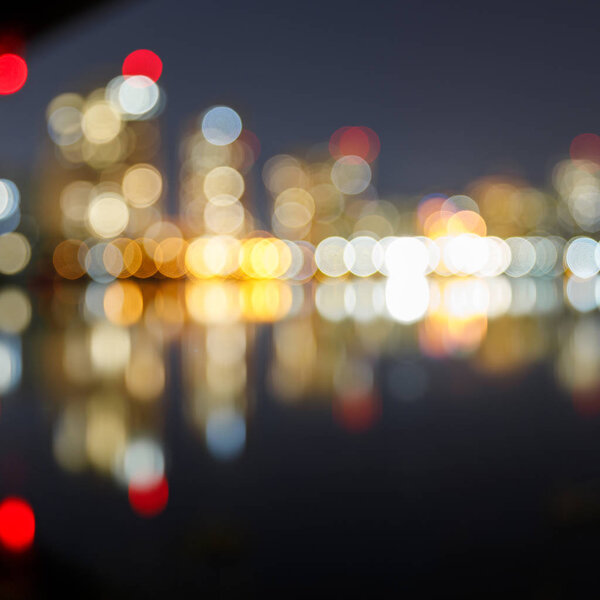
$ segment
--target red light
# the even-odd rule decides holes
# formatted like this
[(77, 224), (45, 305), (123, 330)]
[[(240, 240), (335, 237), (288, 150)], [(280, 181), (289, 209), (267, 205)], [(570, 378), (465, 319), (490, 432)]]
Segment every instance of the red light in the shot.
[(370, 393), (364, 393), (360, 392), (355, 394), (347, 394), (344, 396), (336, 398), (333, 407), (334, 418), (347, 430), (355, 432), (366, 431), (372, 427), (381, 415), (381, 403), (378, 397)]
[(135, 512), (141, 516), (146, 517), (153, 517), (163, 511), (167, 504), (169, 494), (168, 483), (165, 477), (149, 481), (139, 482), (134, 481), (130, 483), (128, 492), (130, 505)]
[(380, 150), (380, 143), (377, 134), (371, 129), (367, 127), (342, 127), (335, 132), (331, 137), (329, 147), (331, 155), (336, 159), (345, 156), (353, 155), (361, 158), (370, 163), (376, 159)]
[(157, 54), (149, 50), (143, 49), (139, 49), (129, 54), (124, 60), (122, 70), (123, 76), (145, 76), (155, 82), (160, 78), (163, 67), (162, 61)]
[(0, 56), (0, 94), (6, 95), (15, 93), (22, 88), (26, 81), (27, 77), (27, 65), (24, 59), (15, 54), (4, 54)]
[(9, 550), (15, 552), (21, 552), (27, 549), (33, 542), (35, 530), (35, 519), (33, 511), (28, 503), (21, 499), (14, 497), (4, 499), (0, 506), (0, 542)]
[(600, 136), (590, 133), (585, 133), (576, 136), (573, 140), (570, 147), (570, 155), (572, 160), (585, 160), (593, 162), (600, 165)]

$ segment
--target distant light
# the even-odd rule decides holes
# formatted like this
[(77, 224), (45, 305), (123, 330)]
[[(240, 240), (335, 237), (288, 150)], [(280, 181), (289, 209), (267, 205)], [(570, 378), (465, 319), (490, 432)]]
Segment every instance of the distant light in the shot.
[(31, 304), (26, 294), (20, 289), (16, 287), (3, 288), (0, 292), (0, 332), (12, 334), (19, 334), (28, 326), (31, 319)]
[(372, 173), (369, 165), (365, 160), (358, 156), (343, 156), (334, 163), (331, 172), (331, 179), (336, 188), (344, 194), (355, 195), (364, 191), (370, 185)]
[(159, 100), (160, 93), (159, 88), (150, 78), (143, 75), (136, 75), (124, 79), (119, 86), (117, 97), (119, 106), (125, 114), (137, 116), (141, 116), (155, 108)]
[(343, 257), (346, 268), (353, 274), (360, 277), (367, 277), (376, 273), (383, 261), (384, 255), (383, 249), (375, 239), (369, 236), (358, 236), (350, 241), (345, 247)]
[(17, 187), (12, 181), (5, 179), (0, 179), (0, 221), (7, 220), (14, 215), (19, 208), (20, 200), (20, 195)]
[(159, 443), (155, 440), (151, 438), (139, 438), (136, 440), (129, 442), (123, 456), (123, 463), (122, 467), (125, 480), (129, 483), (133, 482), (135, 486), (155, 485), (157, 480), (163, 477), (165, 464), (164, 455), (163, 451)]
[(22, 552), (29, 548), (33, 542), (35, 531), (35, 519), (33, 511), (31, 507), (26, 501), (16, 497), (8, 497), (0, 505), (0, 542), (9, 550), (13, 552)]
[(207, 141), (218, 146), (224, 146), (232, 143), (238, 138), (242, 130), (242, 122), (237, 112), (230, 108), (225, 106), (217, 106), (207, 111), (202, 120), (202, 132)]
[(90, 203), (88, 211), (88, 223), (92, 231), (99, 236), (105, 238), (110, 238), (119, 235), (127, 226), (129, 219), (129, 210), (126, 204), (121, 198), (114, 195), (106, 194), (96, 198)]
[(48, 118), (48, 127), (49, 135), (56, 144), (60, 146), (67, 146), (75, 143), (82, 137), (82, 113), (76, 108), (72, 106), (62, 106), (54, 111)]
[(509, 246), (511, 259), (509, 266), (505, 270), (506, 274), (512, 277), (521, 277), (529, 273), (533, 268), (536, 262), (536, 250), (532, 243), (526, 239), (521, 237), (511, 237), (506, 240), (506, 244)]
[(168, 501), (169, 493), (168, 482), (164, 476), (150, 481), (144, 480), (140, 483), (135, 479), (129, 484), (128, 493), (129, 501), (132, 508), (139, 515), (147, 518), (156, 516), (164, 510)]
[(333, 158), (337, 159), (343, 156), (353, 155), (358, 156), (369, 163), (373, 162), (378, 156), (380, 149), (380, 143), (377, 134), (371, 129), (367, 127), (354, 127), (343, 127), (337, 130), (330, 138), (329, 149)]
[(592, 133), (584, 133), (576, 136), (572, 141), (570, 147), (570, 155), (572, 160), (578, 160), (591, 161), (599, 165), (600, 165), (600, 136)]
[(243, 416), (232, 409), (226, 408), (222, 408), (211, 413), (208, 418), (206, 425), (206, 440), (209, 451), (218, 459), (226, 460), (234, 458), (240, 454), (244, 449), (246, 438), (246, 425)]
[(566, 265), (577, 278), (585, 279), (592, 277), (598, 273), (600, 269), (598, 258), (600, 258), (600, 247), (596, 241), (587, 237), (579, 237), (571, 241), (568, 246), (565, 253), (565, 261)]
[(125, 59), (123, 63), (122, 72), (124, 77), (135, 76), (144, 76), (156, 83), (162, 74), (163, 65), (162, 61), (158, 55), (150, 50), (144, 49), (138, 49), (129, 54)]
[(21, 89), (24, 85), (26, 81), (28, 72), (25, 60), (16, 54), (4, 54), (0, 56), (0, 94), (5, 95), (13, 94)]
[(428, 249), (422, 239), (414, 237), (399, 237), (397, 238), (386, 238), (385, 251), (385, 274), (405, 276), (417, 276), (426, 274), (429, 270), (429, 266), (430, 258)]
[(31, 257), (31, 247), (27, 239), (21, 233), (7, 233), (0, 236), (0, 274), (13, 275), (23, 270), (27, 265)]
[(339, 277), (348, 272), (347, 264), (353, 264), (355, 257), (355, 251), (345, 238), (336, 236), (326, 238), (320, 242), (315, 251), (315, 257), (316, 265), (323, 274), (332, 277)]

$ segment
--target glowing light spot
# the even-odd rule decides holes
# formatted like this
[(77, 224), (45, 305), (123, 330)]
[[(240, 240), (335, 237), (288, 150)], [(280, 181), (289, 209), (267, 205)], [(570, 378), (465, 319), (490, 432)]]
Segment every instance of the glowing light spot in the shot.
[(88, 211), (88, 222), (92, 232), (103, 238), (109, 238), (114, 237), (122, 233), (127, 226), (129, 219), (129, 210), (125, 202), (119, 197), (107, 194), (96, 197), (90, 204)]
[(565, 264), (575, 276), (584, 279), (592, 277), (598, 273), (600, 269), (600, 247), (596, 241), (587, 237), (574, 238), (568, 245), (565, 254)]
[(129, 54), (125, 59), (123, 63), (122, 72), (124, 77), (135, 76), (144, 76), (155, 82), (159, 79), (162, 73), (163, 65), (162, 61), (158, 55), (150, 50), (144, 49), (138, 49)]
[(165, 465), (164, 454), (159, 444), (154, 440), (150, 438), (142, 438), (129, 442), (124, 453), (122, 465), (124, 479), (128, 483), (132, 483), (136, 486), (153, 485), (163, 477)]
[(141, 75), (137, 75), (125, 79), (119, 86), (117, 96), (119, 106), (123, 112), (130, 115), (139, 116), (144, 115), (156, 108), (160, 95), (159, 87), (148, 77)]
[(27, 65), (24, 59), (15, 54), (8, 53), (0, 55), (0, 94), (5, 95), (13, 94), (21, 89), (24, 85), (27, 79)]
[(242, 226), (245, 219), (245, 213), (244, 208), (240, 201), (233, 196), (225, 194), (221, 194), (210, 199), (206, 205), (204, 211), (204, 217), (207, 228), (213, 232), (219, 234), (235, 234)]
[(477, 274), (484, 277), (495, 277), (505, 272), (511, 262), (511, 253), (510, 246), (504, 240), (492, 236), (483, 238), (486, 246), (485, 254), (486, 258)]
[(380, 143), (377, 134), (371, 129), (367, 127), (357, 127), (343, 127), (337, 130), (331, 137), (329, 145), (329, 149), (333, 158), (337, 159), (343, 156), (351, 155), (360, 157), (369, 163), (373, 162), (378, 156), (380, 149)]
[(122, 122), (120, 116), (115, 108), (107, 102), (103, 101), (91, 103), (84, 111), (81, 124), (83, 132), (88, 140), (95, 144), (105, 144), (111, 141), (120, 133), (122, 126)]
[(368, 163), (363, 159), (358, 156), (344, 156), (336, 161), (333, 166), (331, 172), (331, 179), (336, 188), (344, 194), (355, 195), (364, 191), (370, 184), (372, 174)]
[(183, 276), (186, 272), (185, 258), (188, 245), (186, 241), (179, 237), (170, 237), (161, 241), (154, 253), (154, 259), (159, 272), (168, 277), (173, 278), (177, 278)]
[(85, 274), (85, 270), (80, 262), (79, 257), (87, 253), (87, 248), (85, 244), (78, 240), (63, 240), (55, 249), (53, 255), (53, 264), (55, 269), (60, 276), (72, 280), (77, 279), (81, 277)]
[(212, 411), (207, 420), (206, 427), (206, 441), (208, 449), (215, 458), (222, 460), (230, 460), (240, 455), (244, 450), (246, 439), (246, 425), (243, 416), (230, 408), (225, 408)]
[(22, 552), (28, 549), (33, 543), (35, 532), (35, 520), (34, 513), (30, 505), (25, 500), (15, 497), (8, 497), (0, 503), (0, 542), (9, 550), (13, 552)]
[(484, 267), (488, 258), (488, 246), (485, 239), (474, 234), (464, 233), (460, 235), (450, 237), (444, 248), (443, 257), (446, 266), (452, 273), (460, 275), (470, 275), (474, 274)]
[(237, 199), (241, 197), (244, 192), (244, 180), (242, 176), (236, 169), (226, 166), (221, 166), (213, 169), (204, 177), (203, 190), (208, 200), (220, 195), (230, 195)]
[(3, 221), (7, 221), (19, 211), (20, 198), (20, 194), (16, 185), (11, 181), (7, 179), (0, 179), (0, 223)]
[(585, 133), (576, 136), (571, 143), (570, 148), (570, 155), (572, 160), (583, 161), (590, 161), (600, 166), (600, 136), (590, 133)]
[(398, 238), (386, 238), (385, 251), (385, 273), (392, 276), (397, 275), (405, 276), (424, 275), (429, 271), (429, 261), (430, 259), (428, 249), (421, 239), (414, 237), (402, 237)]
[(18, 288), (14, 287), (5, 288), (0, 291), (0, 332), (12, 334), (19, 334), (27, 327), (31, 319), (31, 304), (26, 294)]
[(374, 274), (382, 264), (383, 260), (383, 250), (376, 239), (368, 236), (358, 236), (350, 241), (344, 250), (344, 262), (348, 270), (353, 274), (360, 277), (367, 277)]
[(531, 271), (535, 264), (536, 260), (536, 255), (535, 248), (531, 242), (524, 238), (518, 237), (513, 237), (506, 240), (506, 244), (510, 247), (511, 260), (510, 264), (506, 269), (506, 274), (512, 277), (522, 277)]
[(207, 141), (218, 146), (224, 146), (232, 143), (238, 138), (242, 130), (242, 122), (237, 112), (230, 108), (225, 106), (217, 106), (207, 111), (202, 120), (202, 132)]
[(138, 515), (148, 518), (153, 517), (161, 513), (166, 507), (168, 502), (169, 492), (168, 482), (164, 476), (140, 483), (134, 479), (129, 485), (128, 491), (129, 501), (132, 508)]
[(31, 255), (31, 248), (29, 242), (22, 234), (10, 232), (0, 236), (0, 274), (13, 275), (23, 270), (29, 262)]
[[(347, 273), (348, 269), (347, 264), (354, 262), (354, 248), (350, 246), (347, 240), (341, 237), (334, 236), (322, 240), (315, 250), (315, 261), (318, 268), (323, 274), (332, 277), (339, 277)], [(350, 247), (349, 251), (346, 247)]]
[(60, 146), (66, 146), (76, 143), (82, 136), (82, 114), (77, 108), (70, 106), (64, 106), (55, 110), (50, 116), (48, 120), (48, 131), (50, 136), (55, 143)]
[(582, 280), (572, 276), (568, 280), (565, 289), (565, 293), (570, 304), (574, 308), (579, 312), (585, 313), (594, 310), (598, 307), (596, 294), (598, 286), (596, 279), (590, 278)]
[(424, 316), (429, 306), (430, 296), (429, 286), (426, 277), (390, 277), (386, 284), (386, 307), (391, 316), (398, 321), (404, 323), (411, 323), (417, 321)]

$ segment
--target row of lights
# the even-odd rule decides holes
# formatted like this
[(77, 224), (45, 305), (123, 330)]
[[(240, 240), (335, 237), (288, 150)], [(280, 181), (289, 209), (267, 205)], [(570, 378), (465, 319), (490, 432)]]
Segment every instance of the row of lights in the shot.
[(359, 235), (349, 240), (338, 236), (327, 237), (315, 247), (307, 241), (289, 241), (265, 235), (240, 239), (226, 235), (203, 236), (188, 241), (178, 236), (169, 236), (157, 241), (152, 236), (133, 239), (123, 237), (104, 242), (71, 239), (61, 242), (54, 251), (53, 261), (56, 271), (65, 279), (77, 279), (86, 273), (94, 280), (105, 283), (114, 279), (131, 277), (146, 278), (156, 275), (172, 278), (188, 276), (199, 278), (226, 277), (306, 281), (319, 272), (324, 276), (336, 278), (350, 274), (357, 277), (367, 277), (379, 274), (391, 277), (406, 277), (427, 275), (492, 277), (504, 274), (514, 277), (533, 276), (554, 276), (566, 271), (581, 279), (593, 278), (600, 270), (600, 245), (594, 239), (583, 236), (567, 241), (557, 236), (545, 237), (513, 237), (505, 240), (493, 236), (483, 237), (467, 233), (456, 236), (444, 236), (432, 239), (423, 236), (389, 237), (378, 240), (368, 235)]

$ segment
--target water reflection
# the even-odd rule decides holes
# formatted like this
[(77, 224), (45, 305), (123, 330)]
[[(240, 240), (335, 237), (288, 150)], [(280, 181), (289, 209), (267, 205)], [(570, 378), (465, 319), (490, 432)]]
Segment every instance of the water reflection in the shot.
[[(578, 289), (581, 285), (596, 290), (599, 278), (585, 282), (559, 279), (461, 278), (410, 278), (326, 281), (297, 285), (281, 281), (202, 281), (57, 283), (48, 301), (37, 303), (40, 319), (33, 319), (29, 295), (15, 285), (0, 290), (0, 389), (5, 401), (18, 389), (22, 378), (39, 381), (52, 406), (52, 453), (57, 464), (66, 471), (77, 473), (91, 470), (128, 489), (131, 506), (138, 514), (151, 517), (166, 508), (168, 497), (169, 450), (164, 443), (165, 410), (180, 395), (183, 401), (177, 405), (187, 426), (204, 440), (207, 451), (218, 461), (234, 461), (251, 441), (252, 416), (263, 377), (270, 393), (281, 403), (299, 407), (316, 405), (329, 412), (342, 428), (359, 433), (386, 416), (381, 400), (383, 395), (400, 402), (418, 402), (432, 388), (432, 365), (441, 357), (463, 360), (492, 385), (496, 377), (519, 372), (543, 361), (553, 365), (558, 383), (570, 393), (578, 413), (597, 413), (600, 384), (600, 322), (595, 295)], [(27, 344), (29, 335), (39, 342)]]

